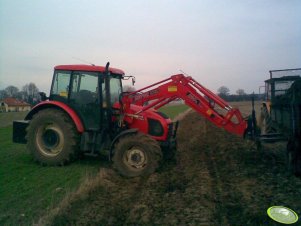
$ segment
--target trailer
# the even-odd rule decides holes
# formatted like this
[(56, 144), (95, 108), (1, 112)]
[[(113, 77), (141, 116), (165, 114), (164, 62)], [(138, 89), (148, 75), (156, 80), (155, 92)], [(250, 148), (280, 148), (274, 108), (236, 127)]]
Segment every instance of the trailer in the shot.
[(262, 103), (259, 124), (261, 131), (260, 140), (266, 142), (273, 142), (283, 140), (287, 140), (287, 164), (288, 170), (296, 175), (301, 175), (301, 68), (297, 68), (293, 69), (271, 70), (269, 79), (265, 80), (265, 101)]

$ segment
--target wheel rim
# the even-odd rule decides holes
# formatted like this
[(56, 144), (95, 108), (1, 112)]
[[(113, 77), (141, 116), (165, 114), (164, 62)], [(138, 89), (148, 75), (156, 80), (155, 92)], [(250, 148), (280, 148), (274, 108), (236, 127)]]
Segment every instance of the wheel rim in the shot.
[(147, 157), (145, 153), (141, 148), (137, 147), (132, 147), (132, 148), (126, 151), (123, 157), (123, 162), (128, 166), (134, 169), (139, 170), (143, 169), (146, 166), (147, 162)]
[(64, 136), (62, 131), (58, 126), (54, 125), (46, 125), (38, 128), (37, 135), (36, 143), (41, 153), (47, 156), (56, 156), (62, 151), (64, 142)]

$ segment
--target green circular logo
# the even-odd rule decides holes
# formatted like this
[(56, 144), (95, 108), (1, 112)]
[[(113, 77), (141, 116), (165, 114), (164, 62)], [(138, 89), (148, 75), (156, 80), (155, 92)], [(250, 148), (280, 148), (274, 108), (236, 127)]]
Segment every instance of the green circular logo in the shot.
[(297, 222), (298, 220), (298, 215), (292, 210), (286, 207), (280, 206), (272, 206), (274, 207), (270, 207), (267, 211), (268, 216), (275, 221), (280, 223), (287, 224), (292, 224)]

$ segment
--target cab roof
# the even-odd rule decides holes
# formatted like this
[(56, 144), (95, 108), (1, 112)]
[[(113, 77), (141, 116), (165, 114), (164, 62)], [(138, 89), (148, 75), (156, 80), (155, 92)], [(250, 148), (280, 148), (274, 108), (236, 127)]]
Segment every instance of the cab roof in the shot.
[[(55, 70), (64, 70), (81, 71), (86, 71), (101, 72), (105, 72), (105, 67), (101, 66), (85, 65), (59, 65), (54, 67)], [(109, 67), (109, 71), (114, 74), (118, 74), (123, 75), (125, 74), (124, 71), (121, 70), (116, 68)]]

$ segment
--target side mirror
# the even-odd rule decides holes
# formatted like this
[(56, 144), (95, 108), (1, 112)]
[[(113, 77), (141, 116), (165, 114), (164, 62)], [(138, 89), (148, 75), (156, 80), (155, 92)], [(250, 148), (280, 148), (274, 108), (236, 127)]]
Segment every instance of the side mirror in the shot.
[(134, 76), (123, 76), (122, 79), (126, 80), (130, 80), (128, 79), (132, 78), (132, 85), (133, 87), (136, 81)]

